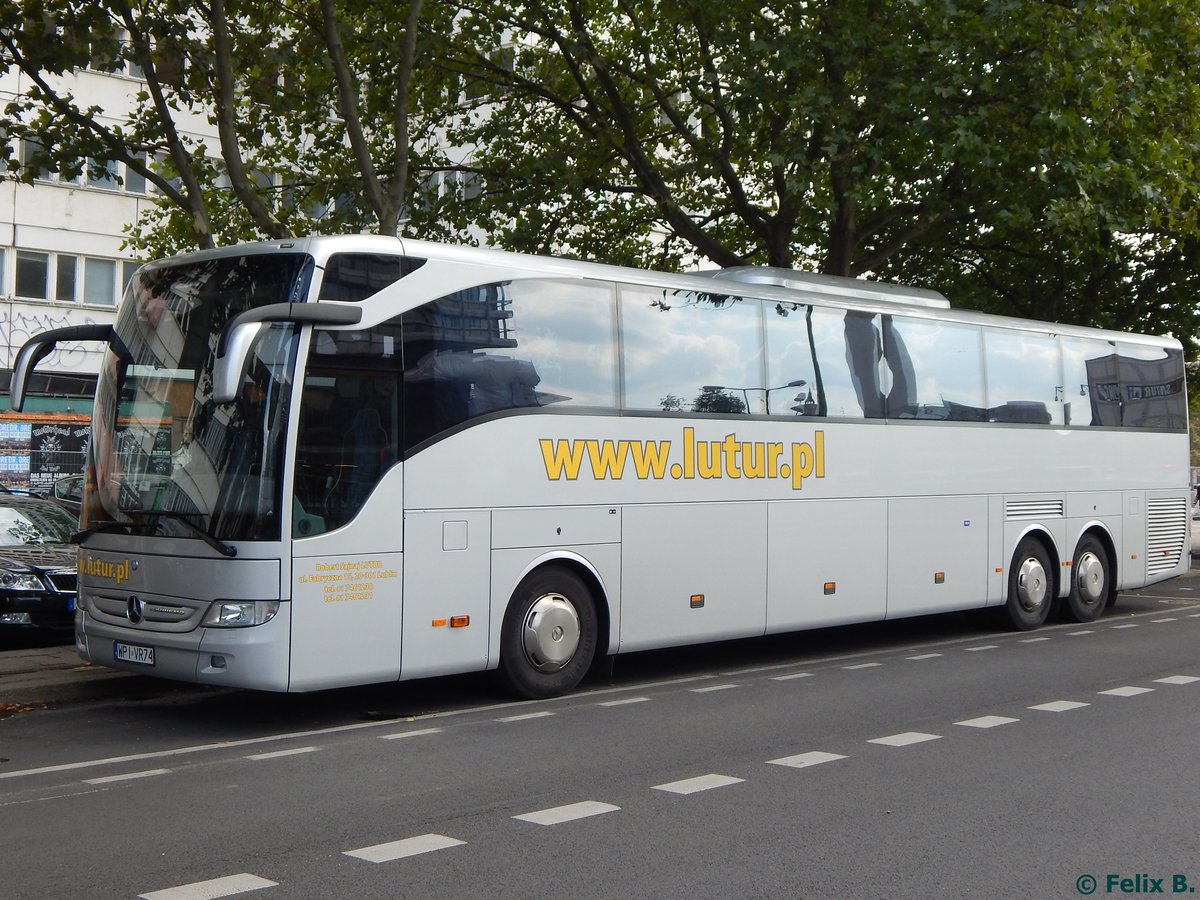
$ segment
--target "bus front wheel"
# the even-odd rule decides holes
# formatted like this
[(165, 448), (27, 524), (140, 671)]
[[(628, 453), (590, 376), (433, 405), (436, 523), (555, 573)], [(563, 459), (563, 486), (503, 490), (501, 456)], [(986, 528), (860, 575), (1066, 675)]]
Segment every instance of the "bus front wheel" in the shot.
[(1009, 623), (1016, 629), (1024, 631), (1036, 629), (1045, 623), (1054, 599), (1054, 582), (1048, 554), (1041, 542), (1031, 537), (1026, 537), (1018, 544), (1009, 573), (1008, 594), (1005, 609)]
[(1066, 612), (1070, 619), (1080, 623), (1092, 622), (1100, 616), (1109, 601), (1111, 570), (1108, 554), (1099, 540), (1094, 535), (1086, 535), (1080, 542), (1076, 550), (1071, 571), (1071, 588), (1066, 606)]
[(514, 593), (502, 626), (499, 674), (506, 688), (517, 696), (528, 699), (540, 699), (564, 694), (576, 687), (590, 666), (597, 644), (597, 617), (592, 593), (579, 577), (565, 568), (549, 567), (533, 572), (523, 580)]

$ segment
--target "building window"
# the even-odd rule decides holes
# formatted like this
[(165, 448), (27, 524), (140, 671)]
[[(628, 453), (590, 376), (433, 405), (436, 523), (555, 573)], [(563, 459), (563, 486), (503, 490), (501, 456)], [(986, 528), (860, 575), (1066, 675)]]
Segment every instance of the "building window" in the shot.
[[(124, 168), (125, 175), (124, 176), (123, 188), (126, 192), (143, 194), (146, 193), (147, 186), (146, 177), (129, 165), (127, 163)], [(139, 161), (144, 164), (146, 160), (144, 154), (139, 156)]]
[(109, 190), (117, 190), (117, 162), (110, 160), (106, 161), (102, 160), (88, 159), (87, 164), (87, 186)]
[(48, 299), (49, 254), (31, 251), (18, 250), (16, 254), (15, 293), (18, 297), (37, 299)]
[(114, 306), (115, 302), (116, 261), (107, 259), (85, 258), (84, 265), (83, 302), (91, 304)]
[(74, 255), (58, 254), (56, 260), (56, 283), (55, 300), (62, 302), (74, 302), (76, 297), (76, 279), (77, 259)]

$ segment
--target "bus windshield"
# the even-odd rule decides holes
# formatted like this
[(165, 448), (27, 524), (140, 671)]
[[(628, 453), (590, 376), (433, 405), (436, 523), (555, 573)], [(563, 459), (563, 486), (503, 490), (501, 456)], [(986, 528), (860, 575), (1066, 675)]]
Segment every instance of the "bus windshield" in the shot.
[(298, 338), (295, 327), (287, 322), (263, 326), (249, 358), (239, 397), (232, 403), (213, 402), (213, 366), (222, 330), (236, 314), (268, 304), (304, 300), (312, 270), (312, 258), (301, 253), (250, 254), (144, 267), (131, 280), (118, 315), (114, 339), (99, 373), (81, 523), (86, 528), (128, 527), (129, 531), (214, 540), (279, 540), (285, 431)]

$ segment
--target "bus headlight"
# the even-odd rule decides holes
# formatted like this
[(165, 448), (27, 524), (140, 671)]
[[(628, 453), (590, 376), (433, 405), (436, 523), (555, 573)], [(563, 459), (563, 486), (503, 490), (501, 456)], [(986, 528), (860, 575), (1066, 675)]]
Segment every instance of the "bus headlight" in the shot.
[(213, 627), (244, 627), (264, 624), (272, 619), (278, 611), (280, 604), (278, 600), (266, 601), (230, 601), (220, 600), (213, 603), (203, 621), (203, 625)]

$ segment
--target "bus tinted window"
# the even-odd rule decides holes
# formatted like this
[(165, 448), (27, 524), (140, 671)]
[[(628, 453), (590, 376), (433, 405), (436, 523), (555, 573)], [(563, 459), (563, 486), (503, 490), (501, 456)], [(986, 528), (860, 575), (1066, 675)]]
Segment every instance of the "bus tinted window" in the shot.
[(984, 332), (985, 359), (987, 386), (988, 420), (993, 422), (1064, 425), (1063, 406), (1065, 398), (1062, 379), (1061, 356), (1058, 342), (1050, 334), (1023, 332), (1008, 329), (986, 328)]
[(322, 280), (319, 299), (358, 302), (371, 296), (418, 268), (425, 261), (396, 256), (356, 253), (344, 253), (331, 256), (327, 264)]
[[(844, 346), (833, 330), (841, 331), (840, 318), (827, 310), (803, 304), (767, 302), (764, 306), (766, 325), (768, 384), (766, 412), (774, 416), (861, 415), (847, 373)], [(823, 360), (819, 360), (814, 341), (821, 343)], [(830, 362), (830, 340), (837, 348)], [(853, 412), (846, 412), (847, 397)]]
[(760, 305), (759, 301), (721, 294), (624, 286), (620, 288), (626, 409), (685, 412), (764, 413), (766, 409)]
[(1126, 427), (1185, 430), (1187, 426), (1187, 413), (1184, 389), (1184, 366), (1182, 352), (1138, 345), (1118, 343), (1118, 378), (1121, 394), (1122, 425)]
[(364, 330), (316, 330), (313, 334), (305, 376), (298, 430), (293, 535), (302, 538), (336, 528), (350, 521), (398, 455), (400, 424), (398, 388), (401, 376), (401, 328), (398, 318)]
[(1115, 343), (1097, 339), (1062, 337), (1059, 342), (1062, 349), (1065, 397), (1067, 401), (1066, 424), (1076, 426), (1119, 426), (1121, 421)]
[(986, 421), (983, 381), (981, 335), (978, 326), (894, 316), (883, 316), (881, 334), (891, 381), (887, 410), (889, 417), (967, 421)]
[(455, 293), (404, 314), (405, 399), (406, 409), (405, 447), (409, 449), (447, 429), (478, 416), (510, 409), (553, 406), (616, 409), (617, 381), (614, 296), (611, 287), (585, 282), (537, 280), (488, 285)]

